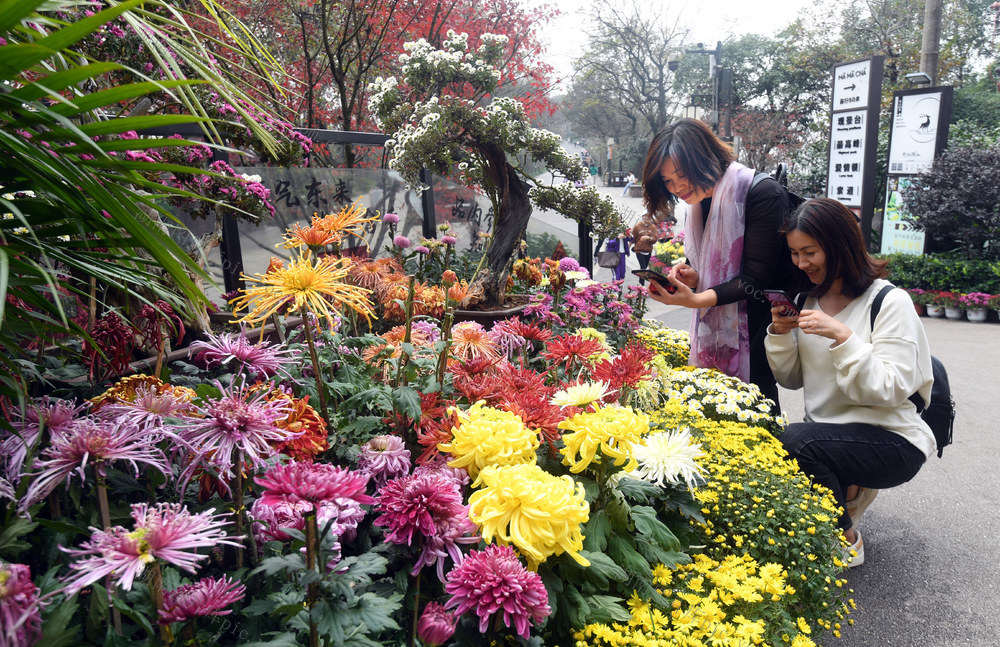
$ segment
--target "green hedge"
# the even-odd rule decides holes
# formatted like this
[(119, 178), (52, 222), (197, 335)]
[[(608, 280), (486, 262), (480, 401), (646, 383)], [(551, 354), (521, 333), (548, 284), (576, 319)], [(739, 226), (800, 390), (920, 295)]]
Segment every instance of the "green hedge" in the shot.
[(977, 260), (967, 260), (945, 255), (933, 255), (917, 256), (905, 254), (893, 254), (880, 257), (889, 259), (889, 279), (899, 287), (957, 292), (961, 293), (982, 292), (993, 294), (1000, 294), (1000, 263)]

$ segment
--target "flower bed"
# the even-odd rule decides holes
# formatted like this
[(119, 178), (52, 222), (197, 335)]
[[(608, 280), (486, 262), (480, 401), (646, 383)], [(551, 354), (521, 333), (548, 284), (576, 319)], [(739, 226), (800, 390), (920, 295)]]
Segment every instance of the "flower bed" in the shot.
[[(421, 240), (429, 253), (376, 262), (330, 257), (328, 243), (301, 244), (296, 260), (256, 278), (241, 299), (254, 321), (292, 310), (322, 325), (302, 325), (281, 345), (222, 334), (197, 343), (189, 361), (171, 363), (161, 378), (133, 375), (72, 401), (57, 391), (9, 417), (13, 432), (3, 432), (3, 496), (8, 516), (0, 548), (0, 629), (17, 644), (486, 644), (622, 644), (654, 639), (692, 644), (810, 645), (823, 631), (838, 634), (847, 611), (834, 503), (783, 457), (769, 403), (755, 388), (715, 372), (686, 366), (686, 334), (641, 322), (645, 290), (594, 282), (573, 262), (527, 262), (514, 272), (537, 291), (525, 314), (487, 329), (470, 321), (452, 325), (454, 307), (469, 297), (469, 284), (452, 273), (447, 244)], [(439, 272), (428, 275), (433, 249), (443, 250)], [(319, 242), (322, 232), (299, 231), (296, 240)], [(408, 273), (407, 260), (419, 264), (423, 282)]]

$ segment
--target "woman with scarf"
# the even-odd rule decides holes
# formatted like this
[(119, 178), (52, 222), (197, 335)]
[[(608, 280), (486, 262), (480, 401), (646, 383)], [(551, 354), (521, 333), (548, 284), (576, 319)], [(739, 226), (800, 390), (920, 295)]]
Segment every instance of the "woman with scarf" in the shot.
[(765, 397), (773, 399), (777, 407), (778, 390), (764, 350), (765, 329), (771, 321), (770, 305), (762, 293), (763, 289), (790, 289), (796, 275), (784, 236), (777, 233), (789, 211), (787, 193), (770, 176), (754, 183), (755, 171), (736, 162), (731, 147), (716, 137), (702, 121), (684, 118), (657, 132), (649, 147), (643, 169), (644, 205), (653, 214), (680, 200), (689, 205), (685, 228), (686, 261), (673, 267), (667, 277), (676, 289), (670, 294), (665, 287), (651, 281), (650, 297), (667, 305), (681, 305), (692, 309), (690, 362), (693, 366), (712, 368), (757, 385)]

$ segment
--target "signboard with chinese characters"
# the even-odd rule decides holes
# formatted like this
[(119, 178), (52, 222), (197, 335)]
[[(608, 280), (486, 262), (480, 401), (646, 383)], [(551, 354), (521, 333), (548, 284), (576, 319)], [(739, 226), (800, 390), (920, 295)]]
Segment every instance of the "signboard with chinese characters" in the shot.
[(862, 207), (863, 171), (865, 164), (867, 121), (867, 109), (837, 113), (832, 120), (830, 139), (830, 165), (828, 180), (827, 196), (834, 198), (851, 207)]
[(833, 67), (831, 114), (826, 197), (838, 200), (859, 214), (866, 239), (870, 237), (875, 199), (875, 164), (879, 106), (883, 71), (883, 57), (876, 56), (871, 58), (839, 64)]
[(919, 255), (924, 252), (924, 233), (911, 228), (902, 195), (912, 178), (931, 169), (935, 160), (946, 145), (951, 112), (952, 87), (944, 86), (894, 92), (889, 141), (887, 186), (883, 219), (881, 252), (886, 254), (899, 252)]

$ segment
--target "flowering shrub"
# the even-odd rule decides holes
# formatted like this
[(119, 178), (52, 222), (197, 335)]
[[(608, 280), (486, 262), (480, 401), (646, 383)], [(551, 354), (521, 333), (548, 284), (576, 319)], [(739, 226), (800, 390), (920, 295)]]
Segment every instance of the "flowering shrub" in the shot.
[(981, 292), (971, 292), (973, 293), (962, 294), (959, 296), (958, 303), (961, 308), (965, 309), (984, 308), (988, 306), (992, 297), (990, 294)]

